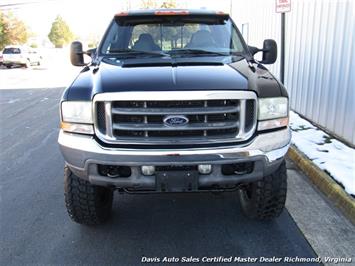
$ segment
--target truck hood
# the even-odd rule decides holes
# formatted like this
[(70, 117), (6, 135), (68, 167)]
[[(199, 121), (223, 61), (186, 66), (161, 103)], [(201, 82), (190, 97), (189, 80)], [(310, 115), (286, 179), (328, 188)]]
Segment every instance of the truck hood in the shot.
[(276, 85), (279, 95), (279, 86), (277, 82), (270, 74), (267, 70), (261, 71), (257, 67), (253, 71), (244, 59), (234, 62), (209, 61), (177, 63), (173, 63), (159, 59), (149, 63), (137, 63), (133, 60), (129, 61), (118, 61), (114, 63), (102, 61), (99, 66), (93, 67), (85, 67), (81, 72), (73, 83), (64, 94), (63, 98), (69, 100), (91, 100), (95, 94), (109, 92), (134, 91), (167, 91), (216, 90), (255, 90), (258, 94), (258, 75), (263, 75), (264, 77), (261, 81), (265, 83), (267, 81), (271, 82), (274, 88)]
[(121, 67), (105, 64), (100, 67), (100, 80), (97, 92), (113, 92), (118, 90), (133, 91), (152, 91), (171, 90), (209, 90), (222, 89), (226, 90), (233, 89), (247, 89), (247, 79), (227, 65), (220, 65), (170, 66), (157, 66)]

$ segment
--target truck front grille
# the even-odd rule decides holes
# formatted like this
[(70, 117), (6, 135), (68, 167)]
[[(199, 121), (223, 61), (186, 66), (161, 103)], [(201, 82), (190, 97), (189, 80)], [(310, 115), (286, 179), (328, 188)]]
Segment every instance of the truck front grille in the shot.
[[(256, 101), (254, 92), (225, 92), (224, 96), (221, 92), (211, 93), (201, 92), (200, 97), (196, 92), (187, 92), (182, 93), (172, 92), (159, 92), (155, 94), (157, 99), (149, 92), (146, 99), (140, 99), (147, 93), (142, 91), (140, 96), (133, 92), (128, 101), (129, 92), (123, 93), (118, 93), (111, 99), (102, 94), (94, 99), (96, 114), (95, 129), (98, 136), (103, 142), (122, 144), (195, 144), (233, 142), (243, 141), (250, 137), (255, 129), (256, 121)], [(168, 117), (179, 118), (189, 122), (182, 125), (171, 125), (165, 121)], [(192, 93), (195, 99), (187, 100), (189, 93)], [(165, 95), (166, 99), (162, 99)]]

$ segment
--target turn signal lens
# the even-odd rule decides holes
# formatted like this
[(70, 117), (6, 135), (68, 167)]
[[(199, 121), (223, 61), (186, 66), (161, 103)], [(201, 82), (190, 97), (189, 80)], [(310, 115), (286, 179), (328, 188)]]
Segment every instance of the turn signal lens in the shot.
[(259, 131), (271, 129), (283, 127), (285, 127), (288, 125), (289, 119), (288, 117), (284, 117), (286, 118), (272, 119), (273, 120), (259, 121), (258, 124), (258, 129)]
[(92, 125), (84, 124), (77, 124), (73, 123), (61, 122), (61, 128), (63, 131), (75, 133), (86, 134), (90, 134), (90, 135), (94, 134), (94, 130)]

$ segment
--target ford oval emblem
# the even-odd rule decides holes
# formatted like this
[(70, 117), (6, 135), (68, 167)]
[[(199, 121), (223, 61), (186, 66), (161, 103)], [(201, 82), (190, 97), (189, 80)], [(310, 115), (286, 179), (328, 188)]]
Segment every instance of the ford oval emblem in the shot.
[(189, 123), (189, 119), (185, 116), (181, 115), (168, 115), (170, 116), (165, 116), (163, 121), (166, 126), (173, 126), (173, 127), (186, 125), (187, 124)]

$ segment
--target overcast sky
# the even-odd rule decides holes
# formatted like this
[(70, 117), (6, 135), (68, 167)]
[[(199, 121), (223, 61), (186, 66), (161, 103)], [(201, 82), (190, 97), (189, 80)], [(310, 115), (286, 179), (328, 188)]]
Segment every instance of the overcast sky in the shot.
[[(129, 9), (137, 9), (141, 6), (142, 0), (103, 0), (99, 1), (95, 0), (0, 0), (0, 7), (5, 11), (10, 10), (27, 24), (31, 30), (39, 37), (47, 36), (50, 30), (51, 24), (57, 15), (61, 15), (67, 22), (74, 33), (80, 37), (101, 36), (115, 13)], [(230, 4), (230, 0), (177, 0), (178, 7), (183, 8), (199, 8), (204, 7), (210, 9), (229, 12)], [(164, 2), (164, 0), (155, 0), (159, 3)]]

